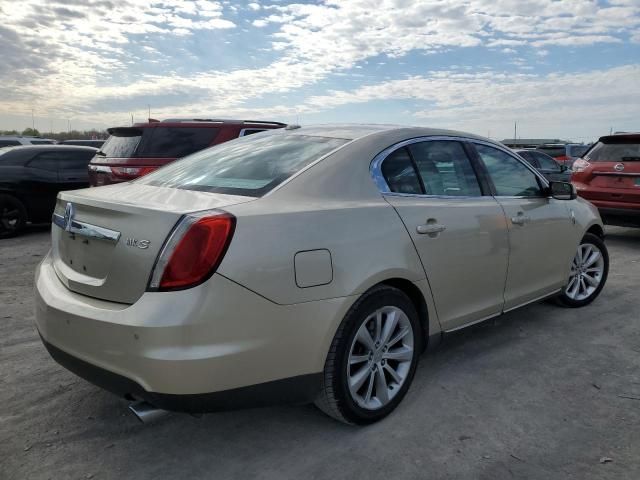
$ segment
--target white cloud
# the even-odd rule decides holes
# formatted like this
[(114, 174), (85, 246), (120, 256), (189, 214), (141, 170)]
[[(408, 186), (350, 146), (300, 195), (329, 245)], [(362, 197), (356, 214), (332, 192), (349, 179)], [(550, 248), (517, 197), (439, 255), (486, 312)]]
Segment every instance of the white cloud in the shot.
[(249, 3), (248, 6), (249, 9), (255, 11), (257, 11), (261, 9), (261, 5), (257, 3), (253, 2), (255, 3)]

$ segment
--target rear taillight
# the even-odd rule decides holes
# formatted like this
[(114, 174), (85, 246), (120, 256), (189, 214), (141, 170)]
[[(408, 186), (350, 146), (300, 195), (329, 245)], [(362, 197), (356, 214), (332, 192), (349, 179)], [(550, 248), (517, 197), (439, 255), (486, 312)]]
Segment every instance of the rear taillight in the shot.
[(158, 168), (157, 166), (145, 166), (141, 167), (110, 167), (112, 172), (114, 176), (120, 179), (124, 179), (128, 180), (137, 178), (145, 175), (152, 172)]
[(224, 256), (234, 233), (236, 220), (234, 216), (228, 213), (214, 210), (185, 215), (177, 224), (161, 251), (155, 264), (149, 284), (148, 290), (155, 291), (163, 291), (180, 290), (193, 287), (207, 280), (216, 270)]
[(591, 164), (587, 161), (581, 158), (575, 161), (572, 166), (572, 172), (576, 173), (577, 172), (582, 172), (588, 168)]

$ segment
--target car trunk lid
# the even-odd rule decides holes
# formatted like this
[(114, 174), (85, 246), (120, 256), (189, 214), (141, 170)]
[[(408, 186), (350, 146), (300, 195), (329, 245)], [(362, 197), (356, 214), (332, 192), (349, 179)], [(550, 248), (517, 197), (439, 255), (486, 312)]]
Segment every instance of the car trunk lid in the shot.
[(52, 252), (55, 271), (63, 283), (72, 291), (100, 299), (128, 304), (134, 303), (145, 291), (157, 256), (165, 240), (183, 214), (196, 211), (221, 208), (250, 201), (256, 198), (136, 184), (115, 185), (93, 189), (63, 192), (58, 197), (52, 230)]

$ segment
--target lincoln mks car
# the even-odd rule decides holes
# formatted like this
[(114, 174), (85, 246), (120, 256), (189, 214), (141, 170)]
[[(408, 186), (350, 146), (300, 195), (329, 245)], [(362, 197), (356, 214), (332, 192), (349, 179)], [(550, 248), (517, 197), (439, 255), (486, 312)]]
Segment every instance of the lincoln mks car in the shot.
[(334, 125), (273, 130), (242, 138), (193, 154), (133, 182), (60, 193), (53, 218), (52, 249), (36, 270), (36, 321), (42, 340), (54, 359), (83, 378), (150, 409), (199, 412), (285, 402), (315, 402), (324, 412), (345, 423), (364, 424), (379, 420), (396, 408), (409, 389), (422, 351), (447, 333), (542, 299), (553, 299), (565, 307), (582, 307), (595, 300), (607, 280), (608, 262), (601, 220), (594, 206), (578, 197), (571, 183), (549, 182), (511, 150), (487, 139), (454, 131), (407, 127)]

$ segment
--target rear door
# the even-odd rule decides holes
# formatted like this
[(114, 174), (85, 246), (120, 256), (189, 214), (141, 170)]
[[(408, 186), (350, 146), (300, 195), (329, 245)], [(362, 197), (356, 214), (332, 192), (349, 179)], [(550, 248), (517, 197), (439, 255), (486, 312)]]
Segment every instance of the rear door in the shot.
[(553, 292), (564, 286), (568, 278), (569, 263), (576, 248), (569, 211), (565, 203), (549, 197), (546, 192), (546, 185), (530, 167), (509, 152), (494, 145), (480, 142), (474, 142), (475, 149), (485, 168), (491, 181), (495, 197), (503, 209), (507, 219), (510, 249), (508, 274), (504, 294), (506, 310), (537, 299)]
[(30, 205), (30, 209), (33, 217), (32, 221), (39, 221), (50, 220), (55, 204), (57, 195), (60, 190), (58, 172), (59, 155), (57, 152), (46, 151), (35, 154), (30, 160), (25, 163), (23, 189), (28, 195), (27, 200)]
[(429, 281), (440, 322), (447, 330), (500, 313), (503, 306), (503, 291), (507, 271), (508, 249), (507, 227), (502, 208), (492, 196), (485, 195), (463, 143), (449, 138), (436, 139), (435, 137), (412, 141), (392, 151), (383, 153), (384, 160), (377, 159), (375, 164), (381, 162), (380, 173), (389, 188), (383, 197), (396, 209), (413, 241)]

